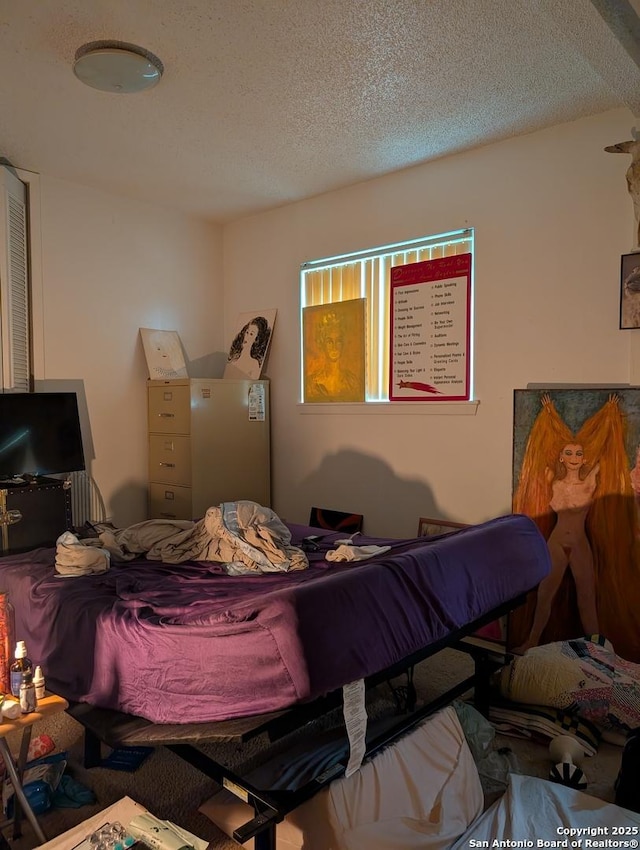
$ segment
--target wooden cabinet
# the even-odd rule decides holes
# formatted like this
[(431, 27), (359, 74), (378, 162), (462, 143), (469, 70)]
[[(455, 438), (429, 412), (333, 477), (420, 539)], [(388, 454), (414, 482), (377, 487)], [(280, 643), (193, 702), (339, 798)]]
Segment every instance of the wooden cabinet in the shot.
[(270, 508), (270, 456), (269, 381), (218, 379), (179, 379), (175, 380), (149, 380), (148, 386), (149, 464), (149, 518), (200, 519), (208, 508), (226, 501), (251, 500)]

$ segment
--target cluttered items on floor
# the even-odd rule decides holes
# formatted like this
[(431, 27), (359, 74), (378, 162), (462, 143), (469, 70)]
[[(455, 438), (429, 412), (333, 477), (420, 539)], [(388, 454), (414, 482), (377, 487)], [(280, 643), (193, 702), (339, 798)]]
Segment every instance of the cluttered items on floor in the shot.
[[(53, 808), (77, 808), (95, 803), (96, 799), (92, 790), (71, 776), (67, 771), (68, 759), (65, 751), (29, 760), (26, 765), (23, 776), (23, 791), (34, 814), (41, 815)], [(14, 787), (9, 778), (5, 777), (2, 784), (2, 807), (5, 818), (12, 819), (14, 812)], [(44, 739), (48, 738), (53, 748), (53, 743), (48, 736), (40, 736), (35, 742), (37, 752)]]
[(560, 735), (551, 740), (549, 747), (549, 754), (552, 761), (552, 765), (549, 776), (551, 780), (572, 788), (583, 790), (587, 788), (587, 781), (580, 765), (585, 754), (583, 749), (574, 737), (566, 735)]
[(631, 732), (640, 726), (640, 664), (630, 662), (616, 654), (611, 643), (602, 635), (593, 636), (551, 643), (532, 648), (521, 656), (517, 656), (503, 668), (499, 682), (500, 692), (503, 698), (510, 701), (512, 710), (517, 710), (517, 704), (545, 706), (570, 713), (581, 722), (590, 724), (598, 730), (603, 740), (622, 746)]
[[(353, 847), (400, 848), (410, 846), (407, 842), (420, 836), (427, 843), (437, 840), (440, 847), (449, 846), (483, 810), (483, 794), (480, 779), (454, 708), (448, 707), (366, 763), (354, 774), (336, 780), (308, 801), (288, 814), (276, 834), (277, 847), (289, 850), (310, 846), (318, 850)], [(242, 802), (223, 789), (201, 806), (200, 811), (229, 835), (251, 816), (251, 806)], [(295, 774), (288, 772), (288, 782), (296, 782)], [(306, 764), (300, 758), (300, 770), (307, 770)]]
[[(314, 797), (290, 813), (278, 828), (275, 847), (280, 850), (348, 850), (355, 847), (374, 847), (378, 850), (408, 850), (419, 846), (423, 850), (466, 849), (471, 846), (507, 846), (507, 841), (550, 840), (569, 835), (568, 829), (622, 828), (639, 829), (640, 815), (550, 780), (521, 775), (517, 761), (493, 746), (492, 732), (467, 704), (455, 704), (436, 713), (368, 761), (356, 773), (336, 779)], [(231, 836), (251, 814), (251, 807), (223, 789), (201, 806), (200, 811)], [(487, 779), (501, 786), (499, 795), (485, 810)], [(531, 818), (531, 811), (544, 812), (544, 817)]]
[(88, 850), (98, 847), (104, 850), (126, 850), (130, 847), (145, 847), (154, 850), (206, 850), (208, 842), (170, 821), (157, 818), (144, 807), (126, 795), (115, 803), (40, 846), (38, 850)]

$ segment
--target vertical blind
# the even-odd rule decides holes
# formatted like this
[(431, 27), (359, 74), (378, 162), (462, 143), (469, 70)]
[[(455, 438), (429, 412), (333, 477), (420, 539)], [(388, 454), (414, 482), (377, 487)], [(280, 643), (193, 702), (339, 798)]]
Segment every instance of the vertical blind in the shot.
[(311, 306), (322, 305), (365, 297), (367, 322), (365, 351), (367, 360), (366, 379), (366, 401), (388, 401), (390, 347), (390, 271), (392, 267), (466, 253), (473, 253), (473, 231), (469, 229), (352, 254), (304, 263), (301, 268), (301, 309)]

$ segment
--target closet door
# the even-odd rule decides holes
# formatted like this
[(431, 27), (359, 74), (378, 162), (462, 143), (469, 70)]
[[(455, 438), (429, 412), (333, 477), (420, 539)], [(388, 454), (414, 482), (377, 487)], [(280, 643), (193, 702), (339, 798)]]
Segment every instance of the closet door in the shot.
[(30, 337), (28, 235), (27, 220), (28, 215), (26, 186), (5, 166), (0, 166), (0, 327), (1, 389), (7, 390), (30, 391)]

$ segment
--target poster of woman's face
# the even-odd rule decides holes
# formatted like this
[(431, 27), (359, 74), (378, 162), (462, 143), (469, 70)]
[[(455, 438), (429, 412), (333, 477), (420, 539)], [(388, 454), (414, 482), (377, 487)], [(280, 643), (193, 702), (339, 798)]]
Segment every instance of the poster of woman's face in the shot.
[(237, 320), (224, 372), (224, 378), (247, 378), (256, 380), (260, 378), (266, 359), (273, 331), (277, 310), (272, 309), (240, 314)]

